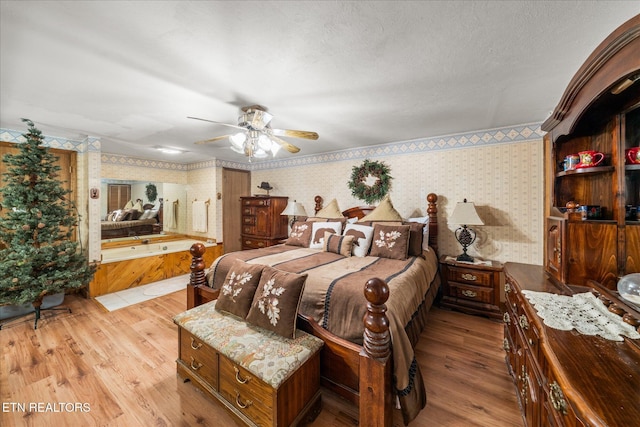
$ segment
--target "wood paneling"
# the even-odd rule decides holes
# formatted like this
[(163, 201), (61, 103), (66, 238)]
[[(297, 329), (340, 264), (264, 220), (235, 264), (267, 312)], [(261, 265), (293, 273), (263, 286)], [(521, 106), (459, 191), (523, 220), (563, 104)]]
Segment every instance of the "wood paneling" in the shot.
[[(30, 318), (7, 325), (0, 332), (0, 398), (4, 404), (27, 402), (42, 403), (70, 402), (88, 405), (89, 411), (57, 412), (0, 410), (0, 423), (3, 427), (22, 426), (137, 426), (141, 425), (233, 427), (238, 425), (222, 406), (209, 399), (191, 384), (182, 382), (175, 374), (178, 353), (177, 327), (172, 321), (173, 316), (185, 309), (186, 290), (174, 293), (112, 312), (107, 312), (96, 302), (71, 294), (65, 301), (72, 310), (72, 314), (45, 312), (36, 331)], [(410, 427), (466, 426), (522, 427), (512, 382), (507, 372), (502, 347), (502, 324), (488, 319), (433, 308), (426, 328), (416, 349), (416, 356), (426, 382), (428, 401), (426, 407), (412, 423)], [(323, 410), (311, 426), (353, 426), (355, 407), (323, 389)], [(403, 426), (400, 412), (394, 413), (394, 426)]]

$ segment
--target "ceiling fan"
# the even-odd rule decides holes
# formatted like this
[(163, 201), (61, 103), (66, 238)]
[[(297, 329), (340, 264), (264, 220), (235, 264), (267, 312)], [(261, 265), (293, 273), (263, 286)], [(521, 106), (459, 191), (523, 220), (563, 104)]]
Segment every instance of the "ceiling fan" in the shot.
[(205, 140), (195, 142), (195, 144), (208, 144), (217, 142), (228, 138), (231, 144), (231, 150), (248, 156), (250, 162), (252, 158), (265, 158), (271, 155), (275, 155), (281, 147), (292, 153), (298, 153), (301, 149), (279, 137), (290, 137), (317, 140), (319, 136), (316, 132), (272, 128), (270, 124), (273, 116), (267, 112), (267, 108), (259, 105), (253, 105), (242, 108), (237, 125), (194, 117), (187, 118), (213, 123), (241, 130), (233, 134), (224, 135)]

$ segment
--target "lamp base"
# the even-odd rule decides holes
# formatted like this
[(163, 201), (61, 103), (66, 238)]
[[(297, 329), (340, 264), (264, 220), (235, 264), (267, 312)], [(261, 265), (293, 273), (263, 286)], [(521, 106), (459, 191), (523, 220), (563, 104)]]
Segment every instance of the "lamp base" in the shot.
[(461, 254), (456, 258), (456, 261), (463, 262), (467, 262), (472, 263), (474, 262), (474, 258), (469, 255), (465, 252)]

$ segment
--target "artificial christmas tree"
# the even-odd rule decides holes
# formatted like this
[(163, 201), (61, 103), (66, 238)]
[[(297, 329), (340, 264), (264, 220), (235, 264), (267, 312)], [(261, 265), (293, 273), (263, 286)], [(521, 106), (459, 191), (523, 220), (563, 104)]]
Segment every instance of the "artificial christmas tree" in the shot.
[(68, 198), (70, 191), (65, 189), (57, 179), (60, 167), (56, 165), (57, 157), (49, 152), (48, 148), (40, 145), (43, 140), (42, 134), (29, 119), (22, 119), (28, 126), (28, 133), (23, 134), (27, 142), (18, 144), (19, 154), (6, 154), (3, 159), (7, 167), (7, 172), (3, 174), (0, 192), (2, 196), (0, 216), (0, 306), (9, 304), (17, 306), (32, 303), (36, 314), (35, 323), (37, 327), (44, 296), (62, 293), (66, 290), (86, 285), (91, 281), (95, 269), (89, 265), (86, 258), (79, 249), (79, 244), (73, 238), (79, 217), (75, 206)]

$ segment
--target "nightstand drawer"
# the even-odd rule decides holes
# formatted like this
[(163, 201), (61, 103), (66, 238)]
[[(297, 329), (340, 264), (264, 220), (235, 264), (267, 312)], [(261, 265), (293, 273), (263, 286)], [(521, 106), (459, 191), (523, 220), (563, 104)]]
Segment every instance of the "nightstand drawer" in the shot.
[(492, 304), (494, 300), (494, 289), (490, 287), (477, 286), (454, 282), (449, 282), (451, 296), (462, 299), (490, 304)]
[(493, 272), (475, 270), (461, 267), (449, 266), (448, 269), (448, 280), (456, 282), (459, 282), (471, 284), (479, 286), (492, 286), (493, 284), (492, 280), (493, 276)]

